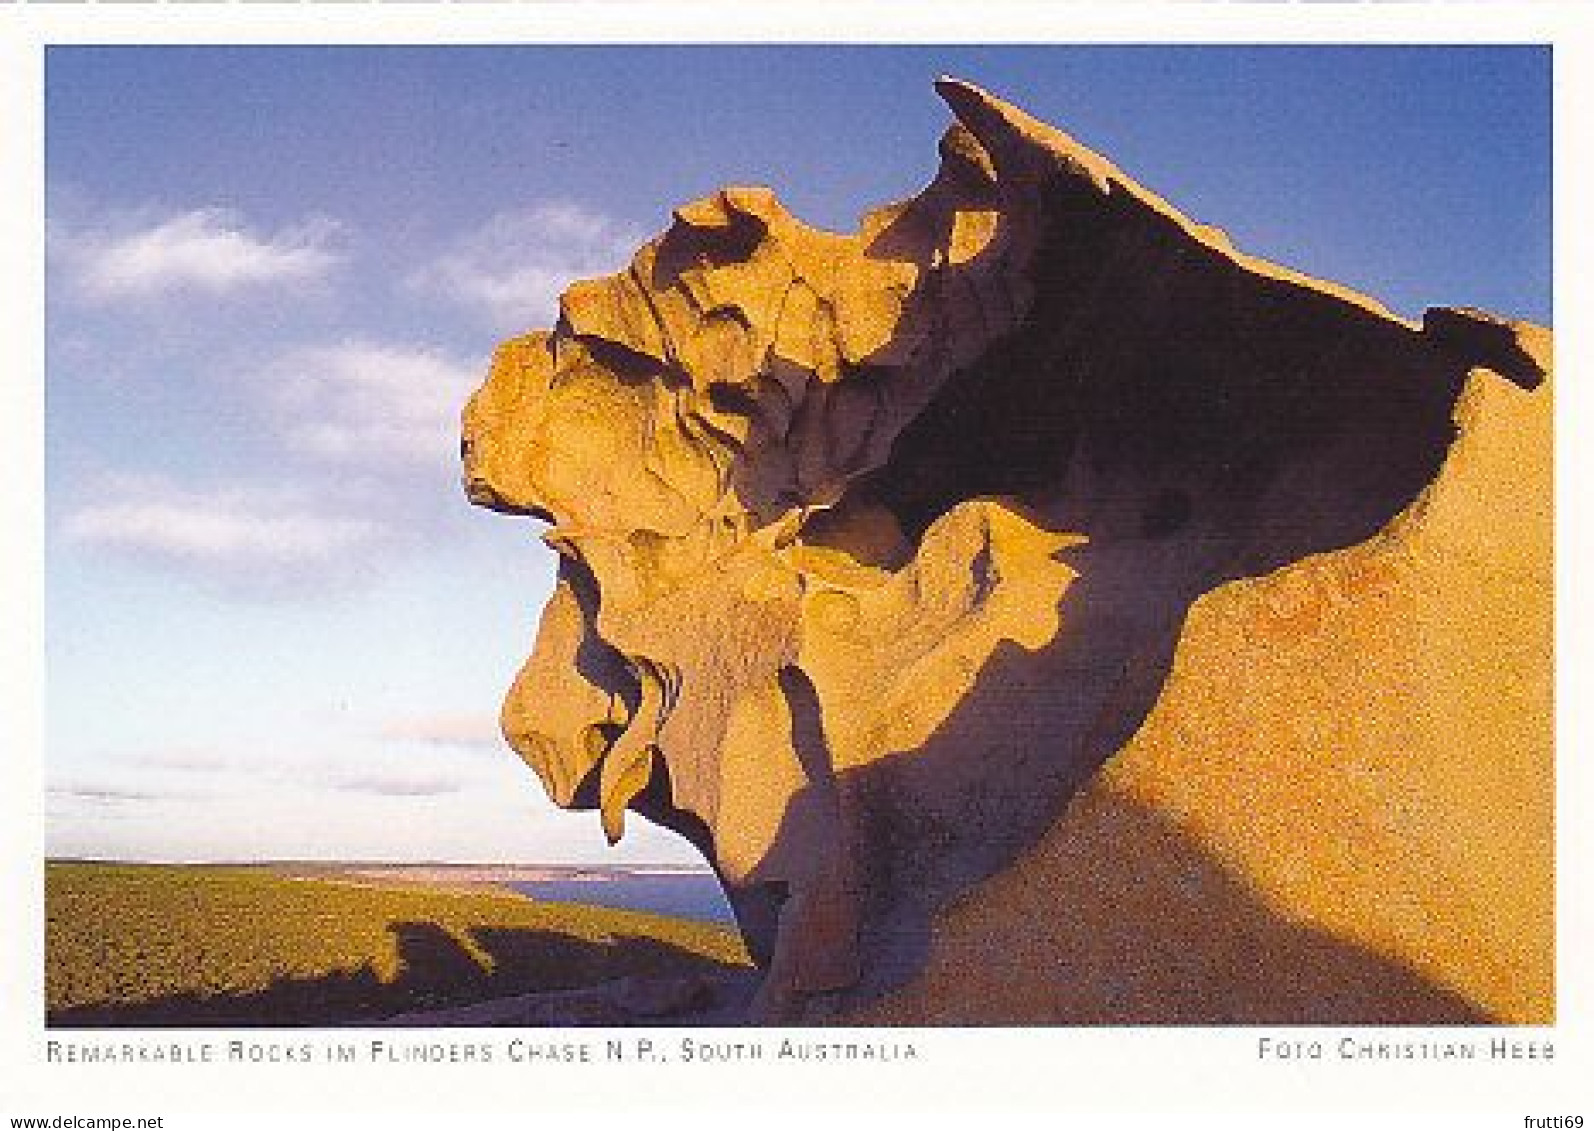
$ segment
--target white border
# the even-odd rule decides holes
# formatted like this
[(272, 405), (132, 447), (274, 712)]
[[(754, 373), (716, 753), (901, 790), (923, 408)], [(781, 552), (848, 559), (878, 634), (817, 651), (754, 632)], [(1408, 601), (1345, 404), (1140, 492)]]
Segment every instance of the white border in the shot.
[[(167, 1127), (264, 1126), (248, 1113), (336, 1114), (309, 1126), (435, 1126), (435, 1113), (629, 1110), (646, 1119), (729, 1107), (747, 1111), (964, 1111), (1014, 1108), (1099, 1113), (1116, 1125), (1166, 1122), (1167, 1113), (1228, 1113), (1224, 1126), (1277, 1126), (1264, 1112), (1379, 1112), (1378, 1126), (1521, 1127), (1524, 1115), (1593, 1115), (1590, 976), (1576, 956), (1590, 953), (1588, 796), (1589, 534), (1579, 489), (1591, 480), (1584, 440), (1593, 397), (1584, 381), (1590, 287), (1577, 266), (1594, 264), (1586, 204), (1591, 134), (1578, 109), (1591, 106), (1594, 42), (1578, 5), (1551, 3), (1356, 4), (971, 2), (925, 11), (902, 0), (801, 0), (788, 6), (744, 0), (333, 4), (231, 3), (44, 4), (0, 1), (0, 247), (5, 248), (0, 329), (7, 364), (0, 385), (0, 518), (4, 612), (0, 637), (0, 711), (5, 737), (0, 897), (9, 917), (0, 937), (0, 1115), (169, 1115)], [(878, 1031), (861, 1037), (916, 1043), (920, 1061), (876, 1066), (780, 1066), (769, 1062), (704, 1069), (615, 1066), (471, 1066), (63, 1067), (43, 1064), (37, 923), (41, 923), (42, 577), (42, 46), (59, 43), (531, 43), (755, 42), (1555, 43), (1558, 398), (1558, 648), (1560, 1015), (1555, 1029), (1524, 1034), (1554, 1040), (1557, 1059), (1548, 1065), (1258, 1063), (1255, 1041), (1268, 1030), (1102, 1029)], [(325, 1046), (334, 1035), (237, 1033), (244, 1040)], [(193, 1045), (226, 1040), (226, 1033), (180, 1038)], [(1316, 1031), (1286, 1030), (1272, 1035), (1309, 1041)], [(158, 1044), (172, 1035), (128, 1038)], [(761, 1039), (740, 1030), (726, 1040)]]

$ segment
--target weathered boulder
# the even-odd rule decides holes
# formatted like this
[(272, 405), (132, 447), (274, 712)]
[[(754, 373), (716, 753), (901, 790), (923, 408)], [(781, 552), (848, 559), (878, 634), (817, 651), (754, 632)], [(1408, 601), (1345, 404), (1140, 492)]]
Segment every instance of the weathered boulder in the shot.
[(1240, 253), (1065, 135), (965, 83), (937, 84), (954, 114), (931, 185), (841, 236), (803, 226), (766, 189), (732, 188), (685, 207), (621, 274), (571, 286), (557, 328), (506, 342), (465, 414), (465, 484), (473, 502), (545, 520), (561, 569), (533, 652), (503, 708), (504, 733), (561, 806), (597, 809), (611, 839), (631, 809), (688, 837), (716, 867), (765, 978), (755, 1017), (894, 1021), (1545, 1020), (1552, 996), (1548, 332), (1448, 308), (1411, 325), (1362, 296)]

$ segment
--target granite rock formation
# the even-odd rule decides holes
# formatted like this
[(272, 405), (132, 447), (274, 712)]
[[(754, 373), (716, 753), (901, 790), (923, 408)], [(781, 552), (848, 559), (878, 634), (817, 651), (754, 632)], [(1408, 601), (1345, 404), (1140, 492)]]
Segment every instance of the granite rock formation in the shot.
[(969, 85), (936, 84), (954, 114), (932, 183), (841, 236), (804, 226), (764, 188), (731, 188), (683, 207), (622, 273), (570, 287), (556, 328), (505, 342), (465, 415), (465, 482), (472, 502), (544, 521), (561, 569), (532, 654), (502, 709), (505, 735), (561, 806), (596, 809), (613, 840), (632, 811), (683, 834), (714, 864), (764, 977), (754, 1019), (907, 1022), (1547, 1020), (1552, 995), (1548, 332), (1469, 310), (1437, 308), (1412, 325), (1365, 297), (1243, 254), (1062, 133)]

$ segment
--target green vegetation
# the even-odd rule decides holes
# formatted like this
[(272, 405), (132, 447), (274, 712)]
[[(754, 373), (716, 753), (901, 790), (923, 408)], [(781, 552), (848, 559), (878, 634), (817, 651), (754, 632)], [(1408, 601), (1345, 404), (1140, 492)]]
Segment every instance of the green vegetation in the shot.
[(720, 927), (636, 912), (541, 902), (495, 887), (443, 887), (357, 878), (301, 878), (269, 868), (181, 866), (53, 862), (47, 865), (47, 1005), (51, 1023), (68, 1025), (329, 1024), (375, 1018), (411, 1009), (594, 984), (623, 976), (717, 971), (748, 964), (736, 933)]

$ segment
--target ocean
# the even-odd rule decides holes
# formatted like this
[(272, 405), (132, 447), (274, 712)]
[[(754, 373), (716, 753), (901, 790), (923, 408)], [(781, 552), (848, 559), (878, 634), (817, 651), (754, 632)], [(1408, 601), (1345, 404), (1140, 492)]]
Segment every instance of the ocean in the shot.
[(666, 874), (636, 873), (601, 879), (550, 880), (510, 882), (503, 886), (540, 900), (585, 904), (649, 912), (729, 926), (735, 926), (733, 913), (716, 878), (708, 873), (680, 873)]

